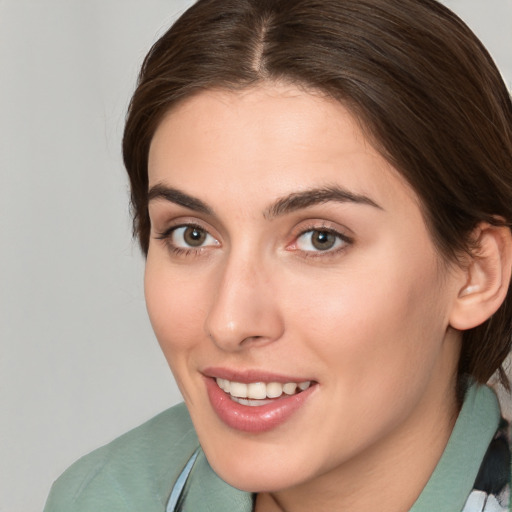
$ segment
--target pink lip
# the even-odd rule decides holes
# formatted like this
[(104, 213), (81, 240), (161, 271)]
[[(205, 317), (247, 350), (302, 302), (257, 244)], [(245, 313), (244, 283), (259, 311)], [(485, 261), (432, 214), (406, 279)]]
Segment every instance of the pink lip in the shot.
[(276, 382), (284, 384), (290, 382), (298, 382), (313, 381), (314, 379), (288, 375), (279, 374), (270, 372), (252, 369), (241, 371), (218, 367), (208, 367), (201, 372), (207, 377), (227, 379), (227, 380), (244, 383), (261, 382)]
[[(229, 395), (219, 388), (213, 377), (205, 377), (205, 382), (210, 402), (218, 417), (227, 425), (236, 430), (254, 433), (269, 431), (284, 423), (297, 411), (302, 407), (318, 386), (313, 384), (310, 388), (295, 395), (283, 395), (269, 404), (253, 407), (240, 404), (232, 400)], [(244, 380), (230, 379), (239, 382), (255, 382), (259, 381), (274, 382), (298, 382), (293, 380), (263, 379), (259, 373), (260, 379)]]

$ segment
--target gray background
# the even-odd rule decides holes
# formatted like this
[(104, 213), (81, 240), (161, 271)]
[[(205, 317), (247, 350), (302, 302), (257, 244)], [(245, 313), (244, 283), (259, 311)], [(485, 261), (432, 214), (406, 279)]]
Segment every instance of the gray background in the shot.
[[(166, 0), (0, 0), (0, 453), (0, 512), (35, 512), (41, 509), (52, 481), (74, 460), (179, 400), (179, 395), (147, 321), (142, 290), (143, 260), (131, 239), (127, 184), (121, 162), (120, 145), (124, 115), (142, 58), (153, 42), (190, 1)], [(512, 0), (445, 0), (475, 30), (493, 54), (508, 83), (512, 85)]]

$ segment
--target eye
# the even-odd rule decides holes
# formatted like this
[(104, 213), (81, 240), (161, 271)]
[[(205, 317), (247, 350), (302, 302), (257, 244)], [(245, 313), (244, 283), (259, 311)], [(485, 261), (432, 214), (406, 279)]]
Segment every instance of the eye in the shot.
[(311, 229), (298, 236), (295, 243), (295, 249), (307, 252), (321, 252), (332, 251), (345, 246), (345, 245), (351, 241), (346, 237), (334, 231), (325, 229)]
[(191, 249), (209, 246), (219, 245), (218, 241), (204, 229), (198, 226), (188, 225), (180, 226), (172, 229), (167, 237), (172, 246), (179, 249)]
[(193, 224), (181, 224), (183, 225), (173, 226), (169, 228), (164, 232), (157, 234), (156, 239), (161, 240), (172, 254), (178, 256), (198, 256), (207, 248), (220, 246), (220, 242), (205, 229), (199, 225)]

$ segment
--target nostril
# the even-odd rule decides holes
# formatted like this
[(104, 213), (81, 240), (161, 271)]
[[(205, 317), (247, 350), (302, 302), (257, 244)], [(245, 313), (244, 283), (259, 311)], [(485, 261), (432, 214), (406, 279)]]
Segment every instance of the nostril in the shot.
[(264, 338), (264, 337), (260, 335), (255, 335), (257, 336), (249, 336), (242, 340), (242, 343), (253, 341), (256, 341)]

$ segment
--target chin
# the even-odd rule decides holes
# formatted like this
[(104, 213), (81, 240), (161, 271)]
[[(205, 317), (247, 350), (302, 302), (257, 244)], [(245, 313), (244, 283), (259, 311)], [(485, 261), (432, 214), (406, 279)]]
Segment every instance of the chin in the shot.
[(242, 471), (238, 470), (234, 471), (230, 467), (222, 465), (221, 467), (212, 466), (218, 476), (219, 476), (226, 482), (232, 486), (240, 490), (253, 493), (266, 492), (274, 492), (292, 487), (302, 482), (307, 479), (304, 475), (301, 477), (290, 472), (288, 467), (282, 465), (275, 459), (271, 465), (272, 469), (267, 468), (258, 470), (257, 471), (251, 468), (246, 468)]
[(238, 442), (230, 443), (223, 443), (218, 450), (207, 443), (202, 443), (205, 454), (212, 468), (219, 477), (232, 486), (240, 490), (253, 493), (264, 492), (273, 492), (292, 487), (306, 481), (314, 476), (314, 464), (312, 457), (306, 458), (309, 462), (296, 458), (290, 459), (290, 454), (297, 453), (297, 447), (289, 446), (285, 447), (276, 442), (265, 442), (253, 438), (242, 444)]

